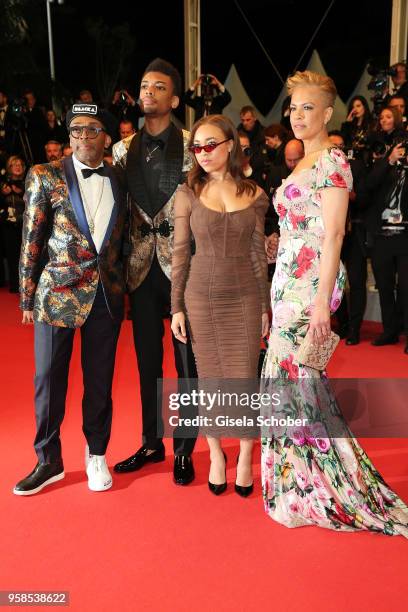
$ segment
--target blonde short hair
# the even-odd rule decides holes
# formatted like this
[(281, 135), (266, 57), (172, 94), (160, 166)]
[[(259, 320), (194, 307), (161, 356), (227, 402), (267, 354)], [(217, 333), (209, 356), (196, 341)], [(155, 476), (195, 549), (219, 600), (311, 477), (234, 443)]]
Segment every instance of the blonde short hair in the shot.
[(291, 96), (295, 88), (299, 86), (315, 86), (319, 87), (326, 97), (328, 102), (328, 106), (334, 106), (335, 101), (337, 94), (337, 90), (333, 80), (331, 78), (312, 71), (307, 70), (302, 72), (298, 71), (288, 78), (286, 82), (287, 92)]
[(6, 170), (10, 175), (12, 165), (17, 161), (21, 161), (24, 173), (26, 169), (26, 165), (24, 161), (20, 156), (16, 155), (12, 155), (7, 159), (6, 166)]

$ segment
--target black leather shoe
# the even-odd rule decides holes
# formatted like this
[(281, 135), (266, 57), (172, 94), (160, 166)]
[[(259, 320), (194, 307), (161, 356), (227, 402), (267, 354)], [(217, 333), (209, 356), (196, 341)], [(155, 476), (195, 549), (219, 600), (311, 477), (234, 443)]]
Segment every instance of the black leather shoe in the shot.
[(190, 456), (184, 455), (180, 455), (174, 457), (174, 468), (173, 472), (174, 480), (175, 484), (182, 485), (187, 485), (194, 480), (195, 474), (192, 460)]
[(360, 342), (360, 334), (357, 332), (351, 332), (347, 339), (346, 340), (345, 344), (350, 346), (353, 345), (358, 345)]
[[(253, 491), (253, 484), (252, 482), (250, 486), (245, 486), (237, 485), (235, 482), (235, 490), (237, 494), (244, 498), (248, 497)], [(238, 454), (237, 461), (237, 466), (239, 461), (239, 456)]]
[(50, 463), (37, 463), (33, 471), (25, 478), (17, 483), (12, 492), (17, 495), (24, 496), (34, 495), (40, 491), (45, 487), (64, 478), (65, 475), (62, 461)]
[(221, 484), (214, 484), (209, 481), (208, 480), (208, 485), (209, 489), (213, 494), (218, 496), (219, 495), (223, 493), (227, 488), (226, 469), (227, 458), (224, 452), (223, 453), (223, 454), (225, 462), (225, 482)]
[(371, 344), (374, 346), (380, 346), (396, 344), (398, 343), (399, 339), (397, 335), (393, 335), (385, 334), (383, 333), (373, 340)]
[(164, 445), (160, 448), (147, 455), (148, 449), (144, 444), (135, 454), (121, 462), (117, 463), (114, 467), (114, 471), (117, 473), (127, 473), (139, 470), (147, 463), (157, 463), (165, 460), (165, 449)]

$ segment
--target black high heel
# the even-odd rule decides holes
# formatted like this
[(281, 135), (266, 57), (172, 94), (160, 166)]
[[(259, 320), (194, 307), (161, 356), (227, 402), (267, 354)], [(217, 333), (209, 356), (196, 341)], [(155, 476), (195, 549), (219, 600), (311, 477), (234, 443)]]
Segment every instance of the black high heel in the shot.
[(224, 451), (223, 450), (223, 454), (225, 462), (225, 483), (219, 484), (215, 484), (211, 483), (208, 479), (208, 485), (209, 489), (213, 494), (218, 496), (219, 495), (223, 493), (227, 488), (226, 467), (227, 461), (227, 457)]
[[(248, 486), (244, 486), (238, 485), (235, 482), (235, 490), (237, 494), (244, 498), (248, 497), (253, 491), (253, 482), (252, 484)], [(238, 464), (240, 455), (238, 455), (237, 460), (237, 466)]]

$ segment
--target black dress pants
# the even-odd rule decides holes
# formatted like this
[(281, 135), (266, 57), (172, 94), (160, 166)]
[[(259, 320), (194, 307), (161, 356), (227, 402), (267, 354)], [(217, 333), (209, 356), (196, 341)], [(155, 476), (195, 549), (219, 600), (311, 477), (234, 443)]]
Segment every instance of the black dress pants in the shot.
[(366, 230), (362, 224), (352, 224), (351, 232), (347, 238), (347, 247), (345, 260), (349, 285), (349, 327), (351, 333), (359, 333), (365, 312), (367, 297), (367, 255), (365, 243), (365, 236)]
[[(143, 433), (142, 437), (143, 443), (150, 449), (157, 449), (162, 446), (163, 424), (160, 411), (161, 399), (158, 395), (157, 386), (157, 380), (163, 378), (163, 346), (164, 326), (163, 319), (170, 311), (170, 303), (171, 283), (161, 269), (156, 256), (147, 276), (140, 286), (130, 294), (130, 300), (134, 340), (139, 372), (142, 409)], [(193, 380), (197, 378), (194, 355), (189, 340), (186, 345), (179, 341), (172, 335), (175, 362), (178, 378)], [(195, 442), (195, 437), (183, 438), (175, 434), (173, 442), (175, 455), (191, 455)], [(191, 391), (195, 382), (190, 389), (182, 388), (186, 392)], [(181, 417), (184, 411), (180, 410)]]
[(397, 335), (399, 331), (399, 311), (395, 294), (396, 284), (396, 277), (398, 273), (398, 292), (402, 313), (404, 334), (408, 335), (408, 230), (404, 230), (401, 234), (388, 236), (380, 235), (375, 238), (372, 254), (372, 266), (379, 294), (384, 333), (388, 335)]
[[(98, 288), (97, 296), (89, 316), (80, 329), (81, 335), (81, 357), (84, 391), (82, 403), (83, 421), (83, 430), (91, 454), (104, 455), (110, 438), (112, 415), (112, 401), (111, 392), (117, 342), (120, 330), (120, 323), (114, 322), (107, 308), (102, 288)], [(61, 456), (60, 427), (64, 417), (70, 359), (71, 359), (75, 329), (52, 326), (41, 322), (35, 322), (35, 404), (37, 431), (34, 446), (40, 463), (49, 463), (59, 460)]]

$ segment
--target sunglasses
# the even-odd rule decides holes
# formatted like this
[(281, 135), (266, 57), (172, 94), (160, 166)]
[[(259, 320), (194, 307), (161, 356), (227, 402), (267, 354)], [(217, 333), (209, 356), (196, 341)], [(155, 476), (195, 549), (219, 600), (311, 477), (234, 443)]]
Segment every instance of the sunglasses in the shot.
[(213, 151), (220, 145), (229, 141), (231, 139), (229, 138), (226, 139), (217, 143), (211, 143), (203, 146), (195, 145), (190, 146), (189, 149), (192, 153), (196, 155), (201, 153), (202, 149), (203, 150), (207, 153), (209, 153)]
[(76, 139), (80, 138), (85, 130), (86, 134), (89, 139), (93, 139), (97, 138), (100, 133), (106, 131), (103, 127), (89, 126), (75, 126), (69, 127), (69, 132), (72, 137)]

